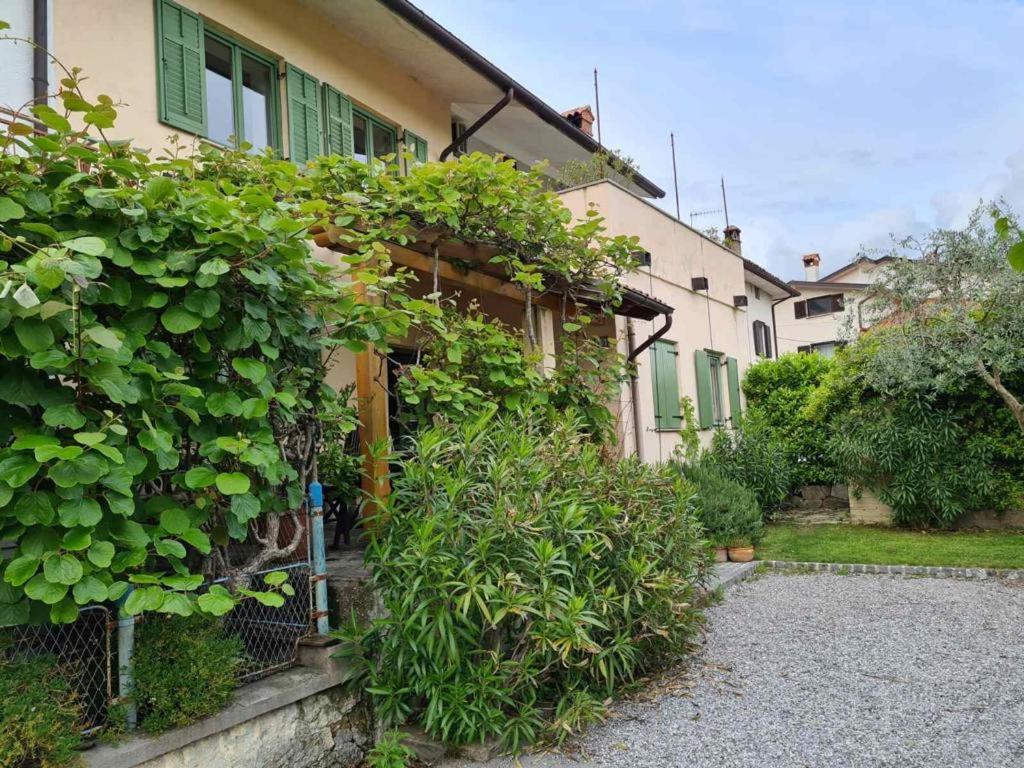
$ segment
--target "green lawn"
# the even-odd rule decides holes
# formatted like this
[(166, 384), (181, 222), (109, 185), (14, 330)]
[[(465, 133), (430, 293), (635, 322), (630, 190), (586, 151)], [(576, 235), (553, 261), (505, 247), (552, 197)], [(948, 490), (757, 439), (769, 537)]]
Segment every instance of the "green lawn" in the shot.
[(1024, 568), (1024, 533), (996, 532), (922, 532), (837, 524), (804, 526), (784, 524), (767, 525), (764, 541), (756, 550), (758, 559), (860, 564), (924, 565), (935, 566), (1006, 568)]

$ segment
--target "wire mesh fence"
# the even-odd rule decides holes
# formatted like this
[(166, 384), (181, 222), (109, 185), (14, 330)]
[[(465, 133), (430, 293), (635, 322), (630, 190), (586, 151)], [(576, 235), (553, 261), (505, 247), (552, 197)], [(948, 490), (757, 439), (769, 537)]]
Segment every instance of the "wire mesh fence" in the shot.
[(73, 623), (57, 625), (26, 625), (6, 629), (0, 637), (0, 658), (7, 661), (46, 657), (52, 657), (58, 669), (74, 690), (83, 712), (82, 728), (87, 731), (102, 725), (106, 719), (108, 706), (112, 702), (116, 685), (116, 663), (112, 640), (116, 624), (109, 610), (101, 605), (81, 609), (78, 619)]
[[(0, 630), (0, 661), (15, 661), (43, 657), (52, 657), (59, 672), (70, 684), (83, 711), (82, 730), (88, 733), (106, 724), (109, 708), (118, 698), (117, 623), (114, 611), (100, 605), (82, 608), (76, 622), (59, 625), (26, 625)], [(296, 661), (299, 640), (312, 632), (312, 610), (311, 567), (307, 558), (263, 570), (252, 579), (257, 590), (264, 574), (283, 570), (288, 576), (287, 582), (295, 592), (285, 596), (283, 605), (277, 607), (265, 605), (254, 599), (245, 599), (222, 620), (226, 633), (237, 636), (242, 644), (242, 655), (238, 678), (239, 684), (250, 683), (293, 665)]]
[(224, 620), (225, 630), (241, 639), (243, 653), (239, 679), (241, 683), (252, 682), (291, 665), (296, 661), (299, 640), (311, 633), (312, 592), (310, 578), (312, 570), (308, 561), (299, 561), (260, 572), (255, 576), (260, 577), (272, 571), (284, 571), (288, 576), (288, 582), (294, 590), (294, 594), (285, 596), (283, 605), (279, 607), (267, 606), (254, 599), (243, 600)]

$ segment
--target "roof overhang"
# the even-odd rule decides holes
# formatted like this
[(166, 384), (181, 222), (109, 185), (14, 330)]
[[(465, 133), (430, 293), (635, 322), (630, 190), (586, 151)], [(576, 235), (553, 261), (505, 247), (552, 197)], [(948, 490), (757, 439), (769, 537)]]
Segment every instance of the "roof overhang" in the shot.
[[(459, 118), (472, 123), (489, 109), (512, 87), (515, 100), (475, 134), (480, 140), (531, 166), (545, 159), (557, 167), (572, 159), (585, 160), (602, 148), (596, 140), (574, 126), (557, 111), (407, 0), (303, 0), (369, 49), (389, 60), (398, 62), (413, 79), (448, 101)], [(631, 191), (658, 198), (664, 197), (665, 191), (642, 175), (636, 173), (629, 185)]]
[(789, 285), (798, 290), (810, 290), (819, 288), (826, 289), (830, 289), (835, 288), (853, 290), (859, 290), (867, 288), (870, 284), (866, 283), (818, 281), (790, 281)]
[(743, 257), (744, 269), (748, 276), (748, 281), (762, 289), (767, 291), (772, 298), (790, 297), (799, 295), (799, 291), (754, 262)]

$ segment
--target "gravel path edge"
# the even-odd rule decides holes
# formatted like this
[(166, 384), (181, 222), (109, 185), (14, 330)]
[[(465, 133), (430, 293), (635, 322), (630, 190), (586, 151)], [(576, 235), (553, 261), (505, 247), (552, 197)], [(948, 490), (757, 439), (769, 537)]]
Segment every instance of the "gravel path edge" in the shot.
[(1024, 580), (1024, 569), (1003, 569), (939, 566), (828, 563), (776, 560), (758, 560), (758, 568), (777, 571), (824, 572), (842, 575), (853, 574), (882, 574), (944, 578), (985, 579), (1001, 579)]

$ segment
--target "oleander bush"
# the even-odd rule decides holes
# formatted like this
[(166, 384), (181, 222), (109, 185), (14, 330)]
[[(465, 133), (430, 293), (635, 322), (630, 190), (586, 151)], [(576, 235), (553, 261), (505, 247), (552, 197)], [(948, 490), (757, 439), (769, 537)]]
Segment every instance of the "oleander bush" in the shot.
[(754, 491), (723, 473), (719, 465), (705, 455), (702, 459), (694, 463), (682, 466), (682, 473), (696, 489), (695, 503), (698, 516), (703, 526), (705, 534), (714, 546), (719, 547), (756, 545), (761, 541), (763, 531), (762, 514)]
[(242, 647), (239, 638), (226, 634), (219, 619), (199, 614), (187, 617), (152, 615), (136, 627), (136, 645), (133, 658), (134, 686), (133, 697), (137, 705), (140, 726), (150, 734), (185, 726), (219, 711), (231, 701), (237, 684), (236, 678)]
[(11, 660), (0, 660), (0, 766), (15, 768), (52, 768), (69, 764), (76, 760), (77, 750), (82, 741), (81, 732), (83, 713), (74, 691), (53, 658), (45, 656), (33, 658), (15, 658)]
[(634, 459), (615, 460), (569, 415), (555, 422), (528, 412), (484, 416), (461, 424), (442, 422), (422, 431), (394, 474), (392, 494), (382, 506), (366, 557), (388, 616), (345, 633), (345, 650), (385, 726), (415, 717), (430, 734), (453, 745), (497, 737), (513, 753), (541, 737), (558, 739), (601, 716), (605, 698), (639, 675), (679, 658), (699, 621), (694, 592), (707, 567), (707, 550), (693, 507), (694, 488), (671, 466), (652, 467)]

